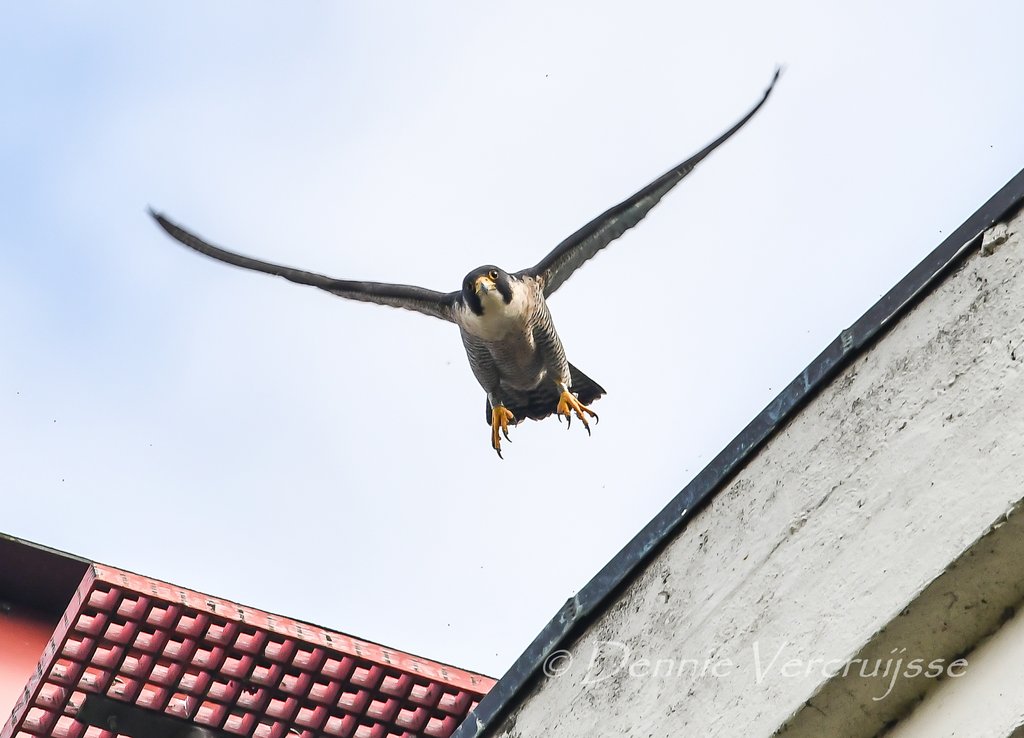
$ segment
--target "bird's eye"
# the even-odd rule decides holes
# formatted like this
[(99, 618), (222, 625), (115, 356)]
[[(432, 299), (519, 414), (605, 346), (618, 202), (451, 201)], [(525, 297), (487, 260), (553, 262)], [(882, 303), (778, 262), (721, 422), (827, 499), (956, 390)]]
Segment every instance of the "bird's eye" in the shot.
[(493, 280), (497, 280), (499, 275), (497, 271), (492, 269), (489, 273), (489, 277)]

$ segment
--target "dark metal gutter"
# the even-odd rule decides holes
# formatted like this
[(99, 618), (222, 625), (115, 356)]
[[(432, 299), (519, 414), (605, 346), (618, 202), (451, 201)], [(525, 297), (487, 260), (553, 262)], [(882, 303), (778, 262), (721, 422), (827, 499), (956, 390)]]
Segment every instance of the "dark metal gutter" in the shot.
[(578, 593), (566, 603), (455, 732), (451, 738), (477, 738), (485, 735), (501, 718), (521, 702), (547, 658), (578, 635), (585, 624), (603, 612), (625, 585), (632, 581), (651, 557), (683, 528), (747, 460), (809, 400), (828, 384), (832, 377), (886, 331), (922, 297), (931, 291), (981, 240), (983, 232), (1024, 202), (1024, 173), (1023, 169), (850, 327), (842, 332), (719, 454)]

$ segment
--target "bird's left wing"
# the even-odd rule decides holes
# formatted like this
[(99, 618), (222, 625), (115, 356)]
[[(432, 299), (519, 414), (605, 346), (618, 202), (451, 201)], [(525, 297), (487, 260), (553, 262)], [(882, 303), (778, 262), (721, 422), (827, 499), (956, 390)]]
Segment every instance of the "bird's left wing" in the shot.
[(150, 214), (164, 230), (176, 240), (202, 254), (235, 266), (279, 276), (293, 282), (316, 287), (345, 298), (411, 310), (448, 321), (454, 321), (453, 308), (459, 293), (444, 293), (419, 287), (406, 285), (337, 279), (314, 273), (261, 261), (219, 248), (210, 244), (151, 209)]
[(773, 78), (762, 98), (741, 120), (702, 150), (666, 173), (627, 199), (598, 216), (563, 241), (537, 265), (522, 272), (542, 280), (545, 297), (549, 296), (563, 284), (575, 271), (598, 252), (642, 220), (661, 198), (690, 173), (699, 162), (738, 131), (760, 108), (768, 98), (781, 71), (777, 69)]

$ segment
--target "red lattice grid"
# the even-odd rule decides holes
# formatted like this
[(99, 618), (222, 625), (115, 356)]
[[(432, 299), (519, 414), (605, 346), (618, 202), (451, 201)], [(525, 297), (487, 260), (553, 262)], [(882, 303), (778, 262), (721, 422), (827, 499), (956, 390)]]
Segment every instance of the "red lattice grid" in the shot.
[(76, 721), (75, 717), (87, 694), (95, 694), (236, 735), (257, 738), (383, 738), (448, 737), (494, 683), (492, 679), (336, 633), (111, 568), (94, 564), (85, 576), (0, 738), (112, 738), (118, 734)]

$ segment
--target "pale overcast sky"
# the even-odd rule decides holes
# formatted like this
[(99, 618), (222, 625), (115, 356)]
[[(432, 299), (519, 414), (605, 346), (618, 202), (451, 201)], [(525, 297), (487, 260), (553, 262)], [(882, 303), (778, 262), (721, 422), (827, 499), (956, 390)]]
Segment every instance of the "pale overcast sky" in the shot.
[[(0, 250), (0, 480), (5, 500), (1, 531), (499, 677), (568, 597), (580, 588), (826, 345), (1024, 165), (1020, 46), (1024, 7), (1020, 2), (503, 3), (179, 2), (9, 3), (0, 13)], [(550, 419), (518, 426), (501, 462), (490, 448), (483, 399), (453, 326), (412, 313), (356, 303), (204, 259), (169, 240), (144, 213), (150, 204), (214, 242), (248, 254), (341, 277), (403, 282), (449, 291), (480, 263), (514, 270), (533, 264), (565, 236), (716, 137), (758, 100), (778, 63), (786, 67), (773, 98), (746, 128), (708, 159), (636, 228), (583, 268), (550, 302), (570, 360), (608, 389), (593, 436)]]

